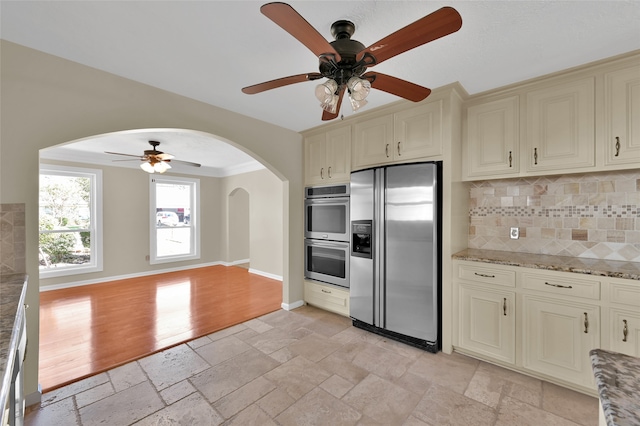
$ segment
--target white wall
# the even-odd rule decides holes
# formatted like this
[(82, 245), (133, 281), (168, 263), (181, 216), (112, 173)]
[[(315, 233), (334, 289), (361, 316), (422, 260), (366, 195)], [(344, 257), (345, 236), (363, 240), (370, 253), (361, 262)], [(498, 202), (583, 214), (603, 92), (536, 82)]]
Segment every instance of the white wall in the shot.
[(26, 301), (30, 306), (27, 315), (28, 338), (30, 347), (25, 365), (25, 391), (28, 396), (37, 395), (39, 298), (38, 267), (38, 182), (39, 150), (90, 136), (119, 131), (144, 128), (172, 128), (196, 130), (212, 134), (247, 152), (260, 161), (283, 182), (282, 210), (283, 214), (283, 303), (290, 304), (303, 300), (302, 222), (303, 168), (302, 136), (298, 133), (91, 68), (1, 40), (0, 45), (0, 106), (2, 125), (0, 129), (0, 203), (25, 203), (27, 272), (30, 278)]

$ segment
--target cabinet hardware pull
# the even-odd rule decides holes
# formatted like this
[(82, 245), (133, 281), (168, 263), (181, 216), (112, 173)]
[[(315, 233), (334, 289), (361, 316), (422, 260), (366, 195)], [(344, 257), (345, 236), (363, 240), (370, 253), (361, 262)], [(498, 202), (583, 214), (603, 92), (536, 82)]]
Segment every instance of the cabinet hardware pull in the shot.
[(507, 316), (507, 306), (506, 304), (507, 300), (505, 297), (503, 300), (503, 315), (506, 316)]
[(616, 137), (616, 142), (615, 147), (616, 151), (614, 156), (617, 157), (619, 156), (620, 150), (620, 138), (618, 137)]
[(388, 159), (389, 156), (389, 144), (386, 144), (385, 149), (385, 154)]
[(324, 293), (332, 294), (331, 293), (331, 291), (323, 289), (320, 290)]
[(509, 167), (512, 167), (512, 151), (509, 151), (509, 158), (508, 156), (509, 162)]
[(556, 284), (545, 282), (544, 284), (546, 285), (555, 287), (560, 288), (572, 289), (572, 286), (568, 286), (557, 284)]
[(586, 312), (584, 312), (584, 324), (585, 330), (584, 328), (584, 333), (588, 333), (589, 322), (588, 319), (588, 313)]
[(401, 142), (398, 142), (397, 144), (397, 148), (398, 156), (401, 156), (400, 148), (401, 144)]
[(491, 275), (485, 274), (474, 272), (475, 275), (482, 277), (491, 278), (495, 278), (495, 275)]
[(627, 342), (628, 331), (627, 320), (624, 320), (623, 318), (623, 337), (622, 341), (625, 342)]
[(331, 176), (331, 166), (329, 166), (328, 169), (328, 177), (330, 180)]
[(321, 179), (324, 179), (324, 173), (323, 175), (324, 169), (325, 168), (321, 168), (321, 174), (320, 172)]
[(538, 157), (537, 148), (534, 148), (534, 165), (537, 165), (538, 163)]

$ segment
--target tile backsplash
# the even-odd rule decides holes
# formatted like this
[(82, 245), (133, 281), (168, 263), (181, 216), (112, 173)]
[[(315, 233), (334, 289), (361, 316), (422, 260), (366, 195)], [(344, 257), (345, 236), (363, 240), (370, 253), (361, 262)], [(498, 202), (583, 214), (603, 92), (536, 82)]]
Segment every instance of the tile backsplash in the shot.
[(22, 273), (26, 272), (26, 244), (25, 221), (25, 204), (0, 204), (0, 274)]
[[(640, 170), (495, 180), (472, 182), (470, 189), (470, 200), (469, 248), (511, 251), (518, 252), (640, 262), (640, 174)], [(510, 227), (519, 227), (520, 239), (509, 239)]]

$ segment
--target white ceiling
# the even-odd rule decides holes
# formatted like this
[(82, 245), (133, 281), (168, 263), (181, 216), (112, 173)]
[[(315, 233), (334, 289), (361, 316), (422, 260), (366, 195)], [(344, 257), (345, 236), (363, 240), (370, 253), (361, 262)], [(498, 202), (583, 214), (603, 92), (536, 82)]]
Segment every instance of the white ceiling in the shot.
[[(260, 12), (261, 1), (2, 1), (0, 5), (0, 37), (10, 41), (287, 128), (298, 132), (321, 125), (321, 111), (313, 93), (316, 82), (305, 82), (253, 95), (242, 94), (242, 87), (281, 77), (317, 71), (318, 63), (314, 54)], [(330, 42), (330, 25), (338, 19), (351, 20), (357, 26), (353, 38), (367, 46), (443, 6), (453, 6), (461, 15), (464, 22), (460, 31), (390, 59), (372, 69), (428, 87), (435, 88), (458, 81), (472, 94), (634, 50), (640, 49), (640, 0), (616, 1), (380, 1), (355, 0), (351, 1), (289, 1), (291, 5)], [(192, 144), (200, 149), (216, 148), (211, 156), (189, 153), (188, 141), (195, 135), (179, 135), (169, 132), (160, 148), (184, 160), (215, 158), (222, 161), (226, 155), (236, 155), (235, 149), (223, 143), (228, 152), (215, 144), (203, 143), (201, 134)], [(374, 90), (368, 98), (369, 103), (362, 112), (400, 99), (394, 96)], [(140, 133), (129, 135), (140, 147), (133, 151), (125, 142), (121, 152), (135, 154), (149, 148), (146, 142), (153, 134)], [(116, 150), (113, 138), (100, 138), (99, 142), (109, 141), (113, 146), (106, 149), (94, 140), (80, 142), (96, 152)], [(212, 174), (228, 174), (224, 166), (202, 162)], [(353, 114), (346, 102), (341, 112), (345, 117)], [(247, 158), (231, 157), (230, 163), (237, 165)]]

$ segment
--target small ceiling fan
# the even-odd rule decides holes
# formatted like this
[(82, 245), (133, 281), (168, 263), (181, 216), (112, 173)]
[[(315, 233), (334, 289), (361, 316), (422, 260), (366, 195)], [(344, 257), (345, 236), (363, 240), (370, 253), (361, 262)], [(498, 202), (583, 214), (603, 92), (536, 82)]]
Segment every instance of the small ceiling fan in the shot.
[[(163, 173), (171, 168), (169, 162), (179, 163), (195, 167), (201, 167), (201, 164), (185, 161), (175, 160), (173, 155), (157, 150), (157, 148), (161, 143), (157, 141), (149, 141), (149, 144), (154, 148), (150, 150), (145, 150), (143, 156), (105, 151), (106, 154), (110, 154), (123, 156), (134, 157), (138, 160), (143, 162), (140, 166), (143, 170), (149, 173)], [(115, 161), (133, 161), (133, 159), (128, 159), (126, 160), (112, 160)]]
[(275, 2), (263, 5), (260, 10), (266, 16), (310, 49), (319, 59), (319, 71), (285, 77), (242, 88), (242, 93), (253, 94), (292, 84), (326, 78), (326, 82), (316, 87), (316, 95), (323, 109), (322, 120), (327, 121), (337, 117), (346, 90), (354, 111), (366, 104), (366, 98), (371, 88), (381, 90), (418, 103), (429, 95), (431, 90), (413, 83), (388, 75), (376, 72), (366, 72), (368, 67), (372, 67), (399, 54), (455, 32), (462, 27), (462, 18), (456, 10), (450, 7), (444, 7), (391, 34), (366, 48), (363, 44), (350, 38), (355, 31), (355, 26), (351, 21), (341, 20), (332, 24), (331, 33), (336, 40), (329, 42), (287, 3)]

